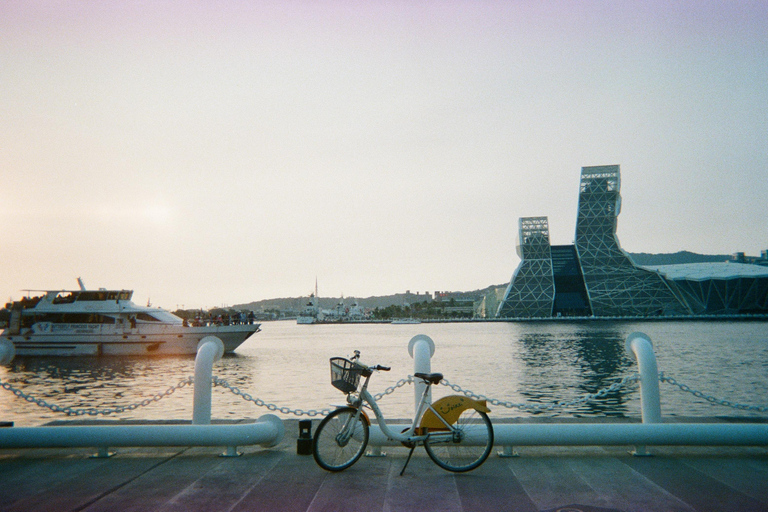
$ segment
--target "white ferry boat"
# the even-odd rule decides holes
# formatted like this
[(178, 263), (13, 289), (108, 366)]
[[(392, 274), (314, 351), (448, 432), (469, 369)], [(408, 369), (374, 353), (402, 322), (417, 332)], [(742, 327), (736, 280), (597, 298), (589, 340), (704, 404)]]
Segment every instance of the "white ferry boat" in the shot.
[(131, 301), (133, 290), (86, 290), (79, 279), (80, 290), (64, 290), (44, 291), (42, 296), (25, 298), (5, 305), (11, 311), (8, 326), (0, 335), (0, 339), (9, 339), (14, 345), (17, 356), (146, 355), (166, 355), (195, 354), (199, 340), (211, 334), (222, 340), (226, 352), (232, 352), (253, 334), (259, 331), (260, 324), (190, 326), (179, 317), (161, 308), (138, 306)]

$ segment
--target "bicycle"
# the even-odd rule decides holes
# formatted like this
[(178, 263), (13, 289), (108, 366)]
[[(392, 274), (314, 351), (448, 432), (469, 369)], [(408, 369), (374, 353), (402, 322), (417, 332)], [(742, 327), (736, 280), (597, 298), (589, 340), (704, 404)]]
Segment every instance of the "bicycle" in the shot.
[[(492, 449), (494, 438), (493, 427), (487, 415), (489, 411), (484, 400), (476, 401), (464, 396), (454, 395), (444, 397), (432, 404), (428, 399), (430, 386), (439, 383), (444, 376), (439, 373), (415, 373), (414, 377), (419, 379), (426, 384), (418, 405), (415, 417), (410, 427), (399, 433), (394, 431), (385, 423), (383, 415), (375, 399), (367, 390), (371, 375), (377, 371), (390, 371), (389, 367), (379, 365), (367, 366), (359, 362), (360, 352), (355, 350), (353, 358), (334, 357), (330, 359), (332, 385), (347, 395), (347, 406), (340, 406), (325, 417), (317, 427), (313, 440), (313, 456), (319, 466), (329, 471), (342, 471), (356, 463), (365, 451), (369, 438), (370, 419), (362, 407), (369, 407), (374, 413), (383, 434), (390, 440), (399, 442), (411, 449), (400, 475), (404, 473), (416, 446), (423, 445), (429, 457), (441, 468), (455, 472), (465, 472), (479, 467), (488, 457)], [(360, 391), (356, 394), (361, 378), (365, 379)]]

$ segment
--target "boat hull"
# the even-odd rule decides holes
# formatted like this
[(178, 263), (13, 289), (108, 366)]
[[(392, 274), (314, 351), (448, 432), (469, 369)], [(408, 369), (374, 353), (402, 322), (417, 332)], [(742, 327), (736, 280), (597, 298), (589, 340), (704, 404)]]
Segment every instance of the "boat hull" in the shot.
[(178, 355), (195, 354), (200, 340), (208, 336), (215, 336), (223, 342), (226, 352), (232, 352), (253, 334), (259, 331), (259, 324), (241, 325), (193, 327), (169, 325), (144, 325), (123, 332), (109, 325), (88, 325), (67, 329), (52, 329), (48, 332), (30, 332), (13, 335), (3, 334), (0, 338), (9, 340), (14, 344), (16, 356), (123, 356)]

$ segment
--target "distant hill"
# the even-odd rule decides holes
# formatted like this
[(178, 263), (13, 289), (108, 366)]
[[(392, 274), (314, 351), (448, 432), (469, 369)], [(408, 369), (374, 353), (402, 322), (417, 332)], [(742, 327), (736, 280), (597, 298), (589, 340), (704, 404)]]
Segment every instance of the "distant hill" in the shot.
[[(324, 309), (332, 309), (341, 301), (347, 306), (357, 303), (361, 308), (384, 308), (394, 305), (401, 306), (407, 303), (417, 303), (428, 299), (427, 295), (419, 294), (403, 293), (383, 296), (357, 297), (319, 297), (320, 307)], [(637, 265), (660, 265), (713, 262), (724, 262), (732, 259), (732, 255), (705, 255), (684, 251), (667, 254), (631, 253), (630, 256)], [(257, 311), (261, 310), (276, 309), (285, 312), (293, 311), (299, 313), (306, 305), (309, 297), (267, 299), (231, 306), (238, 310), (245, 309)], [(472, 291), (454, 292), (450, 295), (457, 299), (478, 299), (499, 288), (507, 288), (508, 282)]]
[(630, 256), (636, 265), (664, 265), (694, 263), (719, 262), (723, 262), (733, 259), (732, 255), (705, 255), (684, 251), (674, 253), (664, 254), (634, 253), (630, 253)]
[[(432, 299), (425, 294), (401, 293), (384, 296), (374, 296), (362, 298), (358, 297), (320, 297), (319, 302), (321, 309), (331, 309), (341, 302), (348, 306), (356, 303), (363, 308), (384, 308), (394, 305), (401, 306), (407, 303), (412, 304)], [(308, 297), (300, 297), (296, 298), (286, 298), (268, 299), (242, 304), (233, 305), (232, 308), (237, 310), (246, 309), (257, 311), (259, 310), (278, 309), (282, 311), (301, 311), (306, 305), (309, 299)], [(501, 287), (506, 288), (507, 283), (490, 286), (479, 290), (451, 293), (451, 297), (458, 299), (479, 299), (491, 291)]]

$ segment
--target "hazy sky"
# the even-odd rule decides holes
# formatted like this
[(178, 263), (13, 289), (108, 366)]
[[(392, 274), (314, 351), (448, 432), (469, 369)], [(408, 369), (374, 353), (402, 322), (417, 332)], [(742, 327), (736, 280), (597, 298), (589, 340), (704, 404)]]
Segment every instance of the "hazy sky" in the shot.
[(553, 245), (573, 242), (581, 166), (621, 164), (623, 206), (618, 231), (623, 248), (631, 252), (757, 253), (768, 248), (768, 2), (716, 1), (374, 1), (29, 1), (0, 3), (0, 299), (20, 298), (22, 289), (75, 288), (78, 275), (89, 287), (134, 288), (136, 303), (148, 300), (169, 309), (229, 305), (267, 298), (307, 295), (318, 281), (321, 296), (366, 296), (410, 291), (467, 290), (508, 282), (519, 260), (515, 252), (518, 217), (548, 215)]

